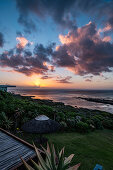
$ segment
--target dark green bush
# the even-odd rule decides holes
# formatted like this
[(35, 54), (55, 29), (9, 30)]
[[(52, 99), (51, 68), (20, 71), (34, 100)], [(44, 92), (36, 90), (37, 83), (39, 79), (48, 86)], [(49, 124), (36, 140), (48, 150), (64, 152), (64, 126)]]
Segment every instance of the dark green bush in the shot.
[(59, 119), (59, 121), (65, 121), (65, 114), (62, 112), (58, 112), (57, 115), (57, 119)]
[(54, 119), (54, 112), (52, 107), (50, 106), (44, 105), (40, 105), (38, 108), (39, 115), (40, 114), (47, 114), (45, 115), (52, 119)]
[(62, 131), (66, 130), (67, 128), (67, 124), (63, 121), (60, 122), (60, 127)]
[(96, 119), (96, 118), (100, 120), (101, 121), (105, 120), (103, 119), (105, 118), (101, 115), (99, 114), (92, 117), (95, 119)]
[(95, 128), (98, 129), (103, 129), (102, 121), (100, 121), (97, 117), (93, 117), (92, 120), (94, 123)]
[(87, 119), (86, 122), (89, 126), (91, 124), (94, 125), (94, 121), (91, 119)]
[(69, 119), (67, 118), (71, 119), (69, 118), (75, 118), (76, 115), (78, 115), (74, 112), (66, 112), (66, 118)]
[(75, 119), (67, 119), (67, 121), (66, 122), (68, 127), (70, 128), (74, 128), (76, 123), (75, 124)]
[(84, 133), (88, 132), (89, 127), (88, 124), (81, 121), (76, 123), (76, 128), (78, 132)]
[(113, 121), (109, 119), (105, 119), (102, 123), (104, 128), (113, 129)]

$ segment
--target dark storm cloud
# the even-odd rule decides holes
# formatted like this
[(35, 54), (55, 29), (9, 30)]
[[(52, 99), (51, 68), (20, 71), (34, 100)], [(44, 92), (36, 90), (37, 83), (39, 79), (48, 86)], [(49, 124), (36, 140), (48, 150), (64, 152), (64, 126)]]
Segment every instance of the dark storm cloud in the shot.
[(31, 34), (33, 32), (31, 31), (36, 31), (36, 27), (33, 21), (30, 17), (26, 16), (23, 14), (21, 14), (18, 19), (18, 22), (24, 26), (24, 31), (27, 33)]
[(91, 16), (95, 16), (98, 18), (96, 19), (101, 19), (102, 17), (102, 21), (103, 25), (107, 25), (107, 24), (111, 25), (111, 26), (113, 30), (113, 1), (111, 0), (89, 0), (91, 1), (87, 0), (79, 0), (78, 2), (77, 0), (78, 7), (81, 11), (91, 15)]
[(55, 65), (63, 67), (74, 67), (76, 64), (76, 62), (73, 55), (69, 55), (67, 50), (68, 46), (66, 45), (62, 45), (64, 46), (60, 46), (59, 45), (58, 50), (54, 51), (53, 55), (54, 63)]
[(80, 28), (79, 28), (75, 31), (73, 30), (71, 31), (66, 35), (65, 36), (61, 35), (59, 37), (62, 44), (63, 45), (58, 46), (57, 50), (55, 51), (53, 55), (53, 59), (57, 66), (61, 67), (65, 67), (69, 69), (75, 73), (75, 74), (82, 75), (92, 74), (93, 75), (99, 75), (103, 72), (111, 72), (111, 68), (113, 68), (113, 44), (107, 41), (107, 43), (103, 38), (102, 39), (98, 33), (98, 29), (97, 31), (95, 24), (90, 22), (90, 23)]
[(9, 67), (13, 69), (13, 70), (24, 74), (28, 76), (29, 76), (33, 74), (43, 74), (47, 72), (48, 72), (48, 70), (52, 71), (45, 62), (49, 61), (50, 59), (49, 60), (50, 55), (52, 55), (54, 43), (53, 43), (45, 47), (41, 44), (37, 44), (34, 49), (34, 50), (33, 54), (31, 51), (23, 49), (20, 54), (17, 50), (17, 48), (15, 48), (11, 50), (3, 52), (0, 56), (0, 66), (3, 67)]
[(36, 29), (35, 25), (33, 21), (30, 17), (30, 15), (35, 15), (42, 19), (48, 16), (52, 17), (55, 22), (60, 25), (66, 28), (71, 28), (71, 29), (76, 27), (76, 17), (78, 16), (79, 12), (86, 13), (90, 14), (90, 16), (103, 17), (101, 18), (105, 17), (106, 21), (110, 23), (111, 24), (113, 24), (113, 13), (112, 15), (113, 7), (113, 1), (97, 0), (55, 0), (16, 0), (17, 4), (17, 7), (20, 13), (20, 15), (18, 21), (26, 27), (24, 28), (31, 32), (32, 29)]
[(4, 37), (2, 33), (0, 31), (0, 47), (3, 47), (4, 43)]
[(24, 50), (24, 57), (32, 57), (32, 52), (29, 50)]
[(53, 48), (55, 47), (55, 43), (51, 43), (51, 44), (46, 47), (45, 47), (41, 44), (37, 44), (35, 47), (33, 53), (34, 51), (34, 54), (40, 57), (40, 60), (43, 60), (49, 62), (50, 60), (49, 55), (50, 57), (53, 52)]
[(59, 83), (73, 83), (69, 80), (73, 77), (70, 76), (68, 76), (64, 78), (58, 77), (56, 81)]
[[(73, 20), (74, 16), (72, 15), (71, 10), (73, 8), (73, 4), (75, 4), (75, 0), (55, 0), (57, 1), (49, 0), (30, 0), (16, 0), (17, 4), (17, 7), (20, 13), (19, 19), (18, 21), (25, 26), (25, 28), (35, 29), (35, 26), (32, 20), (30, 20), (30, 14), (34, 14), (38, 16), (39, 18), (43, 18), (47, 16), (51, 16), (56, 23), (63, 26), (64, 27), (72, 28), (75, 27), (75, 20)], [(75, 10), (74, 12), (76, 12)]]

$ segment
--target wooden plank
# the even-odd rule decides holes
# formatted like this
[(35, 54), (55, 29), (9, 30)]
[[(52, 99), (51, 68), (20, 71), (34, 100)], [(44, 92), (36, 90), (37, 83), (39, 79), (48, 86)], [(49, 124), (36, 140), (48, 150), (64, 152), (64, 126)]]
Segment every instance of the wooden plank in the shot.
[[(7, 134), (8, 135), (14, 138), (15, 139), (16, 139), (26, 145), (32, 148), (33, 150), (34, 148), (34, 146), (27, 142), (16, 136), (5, 130), (1, 128), (0, 129), (0, 130)], [(38, 149), (41, 153), (44, 153), (42, 150)]]
[(21, 142), (30, 147), (33, 149), (34, 149), (34, 146), (27, 142), (14, 135), (7, 131), (1, 128), (0, 129), (1, 131), (14, 138), (15, 139), (16, 139)]
[(23, 164), (22, 163), (20, 159), (20, 155), (23, 159), (29, 160), (32, 156), (32, 158), (36, 156), (36, 154), (34, 150), (34, 147), (30, 144), (11, 134), (0, 128), (0, 170), (4, 170), (15, 169), (19, 166)]

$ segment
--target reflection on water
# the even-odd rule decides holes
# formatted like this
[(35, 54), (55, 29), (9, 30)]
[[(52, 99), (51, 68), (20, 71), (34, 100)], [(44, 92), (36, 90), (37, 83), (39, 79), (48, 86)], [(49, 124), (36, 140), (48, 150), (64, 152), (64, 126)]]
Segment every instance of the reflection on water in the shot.
[(9, 89), (9, 91), (23, 95), (25, 95), (36, 96), (33, 98), (38, 99), (50, 99), (50, 100), (62, 102), (69, 105), (80, 107), (92, 109), (96, 109), (105, 111), (113, 113), (113, 105), (97, 103), (93, 102), (86, 101), (81, 99), (77, 99), (76, 97), (85, 97), (98, 98), (109, 99), (113, 99), (113, 90), (77, 90), (67, 89), (63, 90), (59, 89), (21, 89), (15, 88), (17, 89)]

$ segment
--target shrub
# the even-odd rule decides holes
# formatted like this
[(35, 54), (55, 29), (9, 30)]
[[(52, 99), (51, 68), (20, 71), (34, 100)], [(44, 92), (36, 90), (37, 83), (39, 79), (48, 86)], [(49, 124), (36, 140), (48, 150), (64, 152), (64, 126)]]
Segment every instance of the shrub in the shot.
[(101, 121), (105, 120), (104, 119), (104, 117), (103, 116), (99, 114), (100, 115), (96, 115), (92, 117), (95, 119), (96, 119), (96, 118), (100, 120)]
[(86, 122), (87, 120), (87, 118), (86, 117), (82, 117), (81, 120), (82, 122)]
[(65, 130), (67, 128), (67, 124), (63, 121), (60, 122), (61, 130)]
[(67, 112), (66, 115), (67, 118), (72, 118), (76, 116), (77, 114), (74, 112)]
[(103, 129), (102, 121), (100, 121), (97, 117), (93, 117), (92, 119), (94, 123), (94, 125), (96, 128), (97, 129)]
[(58, 112), (57, 115), (58, 116), (60, 121), (65, 121), (65, 114), (62, 112)]
[(39, 108), (38, 112), (40, 113), (38, 114), (47, 114), (45, 115), (52, 119), (54, 118), (54, 112), (52, 107), (45, 105), (40, 105)]
[(113, 121), (109, 119), (105, 119), (102, 123), (104, 128), (113, 129)]
[(93, 131), (96, 129), (95, 126), (94, 121), (90, 119), (87, 119), (86, 122), (89, 126), (92, 132)]
[(88, 125), (93, 124), (94, 126), (94, 121), (91, 119), (87, 119), (86, 122)]
[(70, 128), (74, 128), (75, 126), (75, 119), (67, 119), (67, 121), (66, 122), (68, 127)]
[(107, 112), (103, 112), (102, 110), (101, 115), (105, 117), (109, 117), (111, 114)]
[(76, 125), (77, 131), (81, 132), (82, 133), (88, 132), (89, 127), (88, 124), (81, 121), (79, 122), (77, 122)]

